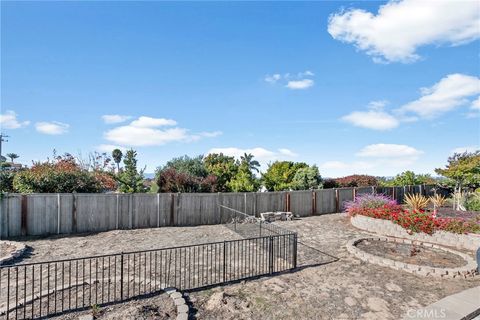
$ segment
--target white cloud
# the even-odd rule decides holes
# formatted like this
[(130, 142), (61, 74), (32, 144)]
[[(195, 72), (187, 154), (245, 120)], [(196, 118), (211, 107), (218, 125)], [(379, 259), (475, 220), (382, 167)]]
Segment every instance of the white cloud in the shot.
[(267, 82), (273, 84), (280, 80), (283, 77), (279, 74), (275, 74), (271, 75), (266, 75), (264, 79)]
[(208, 151), (207, 154), (218, 153), (222, 153), (225, 155), (232, 156), (238, 159), (246, 153), (254, 155), (255, 160), (259, 161), (262, 166), (262, 169), (265, 169), (268, 163), (269, 162), (277, 160), (284, 160), (292, 158), (297, 156), (297, 154), (290, 150), (285, 148), (281, 148), (276, 151), (269, 150), (261, 147), (249, 148), (244, 149), (240, 148), (232, 147), (228, 147), (226, 148), (213, 148)]
[(385, 158), (391, 158), (410, 157), (408, 158), (417, 157), (424, 152), (422, 152), (412, 147), (407, 145), (393, 144), (374, 144), (368, 145), (361, 149), (356, 155), (360, 157)]
[(480, 78), (462, 74), (449, 74), (431, 87), (421, 89), (421, 97), (418, 99), (400, 107), (397, 111), (401, 113), (412, 112), (423, 118), (433, 118), (452, 110), (460, 106), (468, 104), (469, 102), (468, 98), (480, 94)]
[(281, 148), (277, 150), (279, 151), (279, 153), (286, 156), (292, 157), (296, 157), (299, 155), (290, 150), (285, 148)]
[(479, 150), (480, 150), (480, 146), (470, 145), (471, 146), (458, 147), (452, 150), (451, 149), (451, 154), (457, 153), (472, 152)]
[(271, 75), (266, 75), (264, 79), (267, 83), (273, 84), (280, 83), (286, 87), (293, 90), (298, 90), (310, 88), (314, 85), (314, 80), (309, 78), (316, 76), (313, 72), (309, 70), (305, 70), (307, 71), (300, 72), (296, 74), (285, 73), (285, 74), (276, 73)]
[(59, 135), (67, 133), (70, 126), (67, 124), (60, 122), (53, 121), (51, 122), (37, 122), (35, 125), (36, 130), (41, 133), (51, 135)]
[(341, 119), (350, 123), (356, 126), (370, 129), (379, 130), (387, 130), (392, 129), (398, 127), (399, 122), (396, 118), (389, 114), (383, 111), (378, 111), (371, 110), (367, 111), (355, 111), (341, 118)]
[(125, 122), (131, 118), (131, 116), (114, 114), (112, 115), (103, 115), (102, 117), (103, 121), (107, 124), (112, 124)]
[(327, 161), (319, 165), (322, 175), (326, 177), (337, 177), (352, 174), (368, 174), (376, 176), (386, 176), (393, 175), (402, 171), (411, 170), (413, 165), (418, 161), (423, 152), (407, 145), (391, 144), (372, 144), (364, 147), (358, 152), (354, 156), (361, 159), (356, 159), (352, 156), (352, 160), (347, 162), (336, 160)]
[(288, 81), (288, 83), (286, 85), (289, 89), (296, 90), (308, 89), (314, 85), (314, 81), (310, 79), (303, 79), (301, 80), (294, 80)]
[(471, 107), (472, 110), (480, 110), (480, 96), (472, 102)]
[(166, 126), (173, 126), (177, 124), (177, 122), (173, 120), (169, 119), (161, 118), (156, 118), (144, 116), (142, 116), (137, 119), (133, 121), (132, 121), (130, 125), (133, 126), (143, 128), (153, 127)]
[(369, 111), (354, 111), (347, 115), (342, 117), (341, 120), (348, 122), (355, 126), (371, 129), (378, 130), (387, 130), (395, 128), (399, 126), (399, 120), (392, 115), (382, 110), (389, 103), (383, 99), (379, 101), (374, 101), (370, 102), (368, 107)]
[[(177, 122), (171, 119), (159, 118), (154, 118), (145, 116), (141, 116), (130, 123), (130, 124), (121, 126), (111, 129), (104, 133), (105, 139), (119, 145), (130, 146), (148, 146), (163, 145), (170, 142), (188, 142), (200, 140), (202, 138), (207, 138), (216, 137), (222, 133), (218, 131), (212, 132), (203, 132), (196, 134), (190, 134), (188, 129), (171, 126), (176, 126)], [(161, 128), (169, 125), (170, 128)]]
[(415, 52), (421, 46), (434, 44), (459, 45), (473, 41), (480, 37), (480, 10), (478, 1), (426, 1), (410, 0), (396, 1), (392, 0), (380, 7), (377, 14), (360, 9), (350, 9), (330, 15), (328, 25), (328, 31), (333, 38), (348, 43), (355, 45), (358, 50), (364, 51), (373, 58), (375, 62), (413, 62), (421, 57)]
[(0, 114), (0, 128), (11, 129), (16, 129), (24, 127), (30, 124), (30, 121), (20, 121), (17, 119), (17, 115), (14, 111), (8, 110), (3, 114)]

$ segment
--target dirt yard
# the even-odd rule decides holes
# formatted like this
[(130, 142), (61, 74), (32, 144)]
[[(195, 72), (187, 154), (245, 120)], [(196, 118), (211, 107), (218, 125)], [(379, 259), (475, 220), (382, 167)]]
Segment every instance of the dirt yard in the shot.
[[(441, 279), (421, 277), (363, 262), (355, 258), (348, 253), (345, 246), (347, 241), (365, 234), (351, 226), (347, 217), (340, 214), (330, 214), (277, 223), (287, 228), (298, 232), (300, 244), (298, 248), (299, 270), (271, 277), (267, 277), (190, 293), (190, 300), (195, 311), (192, 317), (200, 319), (296, 319), (399, 319), (410, 309), (425, 306), (453, 293), (469, 288), (480, 285), (480, 279)], [(68, 258), (76, 258), (90, 255), (159, 248), (240, 238), (240, 236), (224, 226), (203, 226), (199, 227), (122, 230), (94, 234), (24, 240), (30, 248), (29, 254), (19, 262), (36, 262)], [(115, 312), (149, 313), (151, 308), (143, 309), (144, 302), (138, 301), (138, 303), (124, 304)]]
[(191, 293), (191, 299), (197, 311), (197, 319), (330, 319), (334, 320), (349, 319), (400, 319), (408, 310), (428, 305), (446, 296), (480, 284), (480, 279), (439, 279), (422, 277), (363, 262), (348, 254), (345, 245), (347, 241), (365, 234), (351, 226), (347, 217), (340, 214), (333, 214), (280, 223), (284, 226), (299, 233), (299, 241), (311, 247), (339, 258), (338, 261), (316, 266), (310, 266), (322, 261), (335, 261), (330, 258), (303, 245), (299, 246), (299, 260), (302, 269), (296, 272), (284, 274), (202, 291)]

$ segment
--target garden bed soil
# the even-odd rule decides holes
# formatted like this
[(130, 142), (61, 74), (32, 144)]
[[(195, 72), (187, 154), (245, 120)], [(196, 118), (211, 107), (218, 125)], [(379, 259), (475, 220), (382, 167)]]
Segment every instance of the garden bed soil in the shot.
[(9, 255), (14, 251), (16, 250), (16, 247), (10, 244), (4, 242), (0, 242), (0, 259), (1, 259), (8, 256)]
[(480, 217), (480, 212), (478, 211), (467, 211), (453, 210), (452, 208), (442, 207), (438, 209), (437, 213), (437, 217), (448, 218), (462, 218), (468, 220), (473, 219), (477, 217)]
[(455, 268), (464, 266), (468, 263), (463, 258), (455, 254), (443, 250), (421, 246), (376, 240), (361, 240), (356, 247), (368, 253), (385, 258), (410, 264), (422, 266), (426, 266), (438, 268)]
[(51, 317), (51, 319), (64, 320), (73, 320), (78, 318), (83, 315), (93, 315), (94, 319), (109, 320), (121, 319), (130, 320), (158, 320), (175, 319), (177, 315), (176, 307), (172, 299), (166, 293), (162, 293), (145, 298), (136, 299), (121, 303), (114, 304), (102, 307), (96, 307), (96, 306), (80, 312), (73, 312), (55, 317)]

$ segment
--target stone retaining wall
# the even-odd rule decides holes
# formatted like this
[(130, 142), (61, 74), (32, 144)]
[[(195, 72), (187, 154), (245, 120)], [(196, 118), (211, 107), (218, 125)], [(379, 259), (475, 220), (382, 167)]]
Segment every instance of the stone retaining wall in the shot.
[[(476, 273), (477, 264), (469, 255), (450, 249), (441, 247), (433, 244), (405, 239), (393, 238), (376, 237), (374, 238), (362, 238), (351, 240), (347, 243), (347, 250), (361, 260), (367, 262), (376, 264), (381, 266), (388, 267), (422, 276), (461, 278), (473, 277)], [(466, 263), (466, 265), (455, 268), (448, 268), (432, 267), (420, 265), (416, 265), (390, 259), (365, 252), (357, 247), (358, 243), (366, 240), (381, 241), (392, 242), (402, 244), (411, 244), (445, 251), (462, 257)]]
[(455, 234), (450, 232), (438, 231), (431, 235), (423, 233), (415, 233), (411, 235), (402, 227), (388, 220), (378, 219), (373, 218), (360, 215), (355, 215), (351, 220), (352, 225), (360, 229), (373, 233), (381, 235), (407, 239), (412, 240), (431, 243), (474, 251), (480, 248), (480, 236), (461, 234)]

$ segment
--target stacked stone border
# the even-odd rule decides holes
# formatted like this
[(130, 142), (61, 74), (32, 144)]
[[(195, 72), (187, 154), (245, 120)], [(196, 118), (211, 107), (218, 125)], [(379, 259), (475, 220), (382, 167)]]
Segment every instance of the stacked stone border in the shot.
[(0, 257), (0, 265), (2, 265), (7, 264), (11, 262), (15, 259), (23, 255), (27, 248), (25, 244), (20, 242), (8, 241), (2, 241), (4, 240), (0, 241), (0, 244), (6, 244), (14, 247), (14, 251), (10, 252), (5, 256)]
[(431, 235), (424, 233), (420, 233), (408, 234), (404, 228), (388, 220), (372, 218), (360, 215), (351, 217), (351, 222), (353, 226), (359, 229), (384, 236), (409, 239), (408, 240), (432, 243), (452, 247), (459, 249), (464, 249), (472, 251), (476, 251), (480, 246), (480, 236), (477, 236), (469, 234), (458, 234), (442, 231), (437, 231)]
[(165, 288), (164, 290), (170, 297), (173, 301), (176, 307), (177, 311), (177, 320), (188, 320), (189, 316), (189, 306), (188, 306), (184, 297), (182, 293), (175, 288)]
[[(447, 248), (439, 246), (434, 244), (406, 239), (379, 237), (363, 237), (347, 241), (347, 251), (363, 261), (394, 269), (403, 271), (422, 276), (428, 276), (446, 278), (462, 278), (473, 277), (476, 273), (477, 264), (469, 255)], [(441, 250), (455, 254), (463, 258), (467, 264), (464, 266), (456, 268), (443, 268), (424, 266), (411, 264), (382, 257), (368, 253), (358, 248), (357, 244), (365, 240), (382, 241), (404, 244), (411, 244), (421, 246), (428, 248), (432, 248)]]

